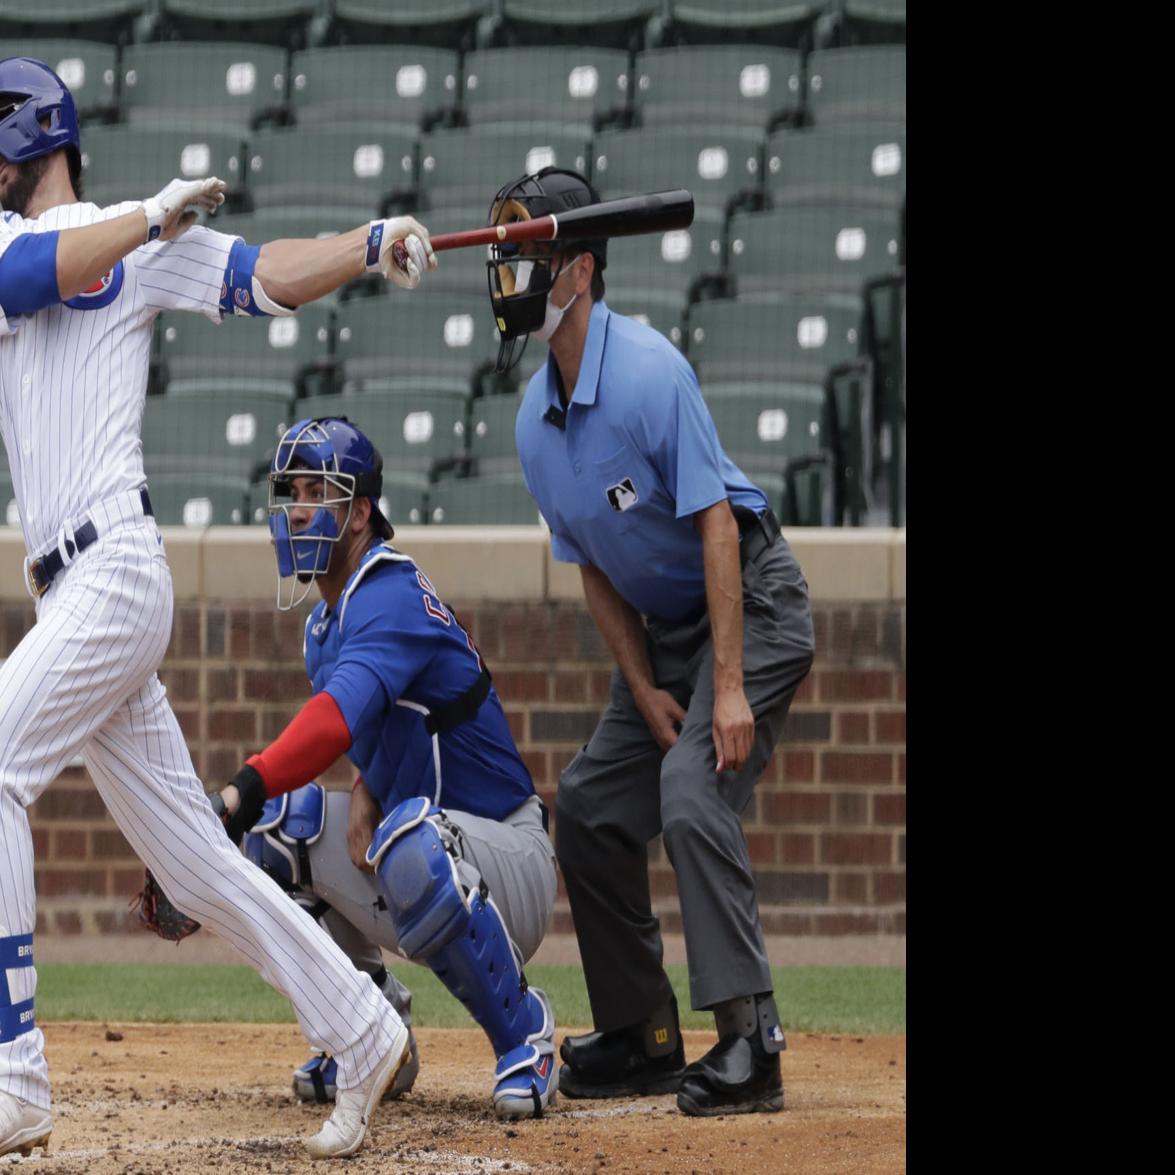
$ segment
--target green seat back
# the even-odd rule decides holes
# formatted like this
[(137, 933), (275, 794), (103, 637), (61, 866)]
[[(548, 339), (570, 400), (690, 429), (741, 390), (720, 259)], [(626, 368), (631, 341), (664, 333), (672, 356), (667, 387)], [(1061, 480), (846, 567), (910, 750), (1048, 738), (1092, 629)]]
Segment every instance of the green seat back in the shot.
[(661, 9), (663, 0), (502, 0), (501, 10), (504, 33), (511, 43), (538, 45), (570, 44), (577, 45), (588, 44), (627, 49), (639, 48), (642, 43), (645, 26)]
[(223, 390), (196, 397), (151, 396), (146, 401), (142, 434), (144, 462), (150, 480), (155, 472), (191, 471), (244, 478), (247, 483), (258, 469), (270, 459), (282, 431), (292, 422), (290, 405), (273, 397)]
[(176, 36), (182, 40), (204, 40), (251, 41), (283, 46), (299, 46), (305, 43), (308, 25), (320, 7), (320, 0), (160, 0), (165, 35)]
[(900, 207), (905, 197), (905, 127), (901, 124), (834, 125), (781, 131), (769, 138), (766, 151), (765, 185), (769, 199), (774, 205), (801, 203), (834, 203), (873, 204), (890, 208)]
[(519, 473), (519, 461), (515, 441), (515, 424), (522, 397), (515, 395), (482, 396), (472, 402), (469, 421), (469, 452), (477, 461), (476, 468), (479, 474), (498, 473)]
[(652, 327), (665, 336), (678, 348), (682, 349), (684, 336), (682, 322), (685, 307), (684, 302), (660, 301), (647, 296), (637, 295), (630, 297), (622, 293), (613, 294), (609, 288), (606, 299), (609, 308), (616, 313), (635, 318)]
[(149, 477), (149, 491), (156, 520), (160, 526), (182, 526), (198, 530), (211, 525), (241, 525), (249, 520), (249, 483), (247, 479), (206, 473), (196, 470), (168, 470), (161, 464)]
[(216, 174), (232, 187), (240, 184), (242, 140), (238, 132), (114, 126), (88, 127), (82, 137), (83, 176), (86, 200), (104, 206), (126, 200), (140, 200), (155, 194), (174, 178), (197, 179)]
[(323, 366), (331, 353), (332, 337), (331, 309), (316, 302), (301, 308), (295, 316), (256, 319), (240, 316), (227, 316), (219, 326), (200, 315), (172, 313), (161, 315), (159, 340), (168, 396), (220, 389), (227, 392), (247, 384), (257, 394), (265, 394), (283, 401), (292, 400), (299, 388), (301, 377)]
[(829, 6), (826, 0), (669, 0), (671, 34), (675, 40), (698, 44), (734, 42), (747, 42), (802, 47), (810, 43), (815, 23)]
[(136, 124), (179, 127), (247, 130), (258, 115), (286, 103), (286, 53), (275, 47), (252, 43), (188, 42), (137, 44), (124, 51), (122, 63), (122, 102), (125, 119)]
[(460, 72), (457, 54), (451, 50), (411, 45), (349, 45), (311, 49), (293, 55), (291, 67), (291, 100), (300, 126), (324, 125), (345, 126), (350, 123), (386, 118), (389, 123), (418, 126), (456, 107), (459, 98)]
[(490, 15), (495, 0), (393, 0), (333, 0), (331, 34), (333, 39), (343, 44), (416, 43), (441, 46), (452, 50), (472, 48), (477, 23)]
[(377, 216), (385, 199), (400, 198), (413, 189), (415, 180), (415, 133), (408, 128), (370, 124), (332, 128), (288, 128), (258, 131), (251, 137), (248, 153), (247, 184), (257, 207), (325, 205), (350, 208), (356, 221)]
[(20, 529), (20, 519), (14, 493), (12, 478), (5, 467), (0, 467), (0, 528)]
[(421, 487), (435, 464), (465, 454), (467, 400), (454, 392), (421, 392), (414, 395), (365, 392), (361, 394), (308, 398), (297, 403), (298, 419), (328, 415), (344, 415), (370, 439), (384, 458), (385, 470), (419, 475)]
[(541, 111), (542, 117), (592, 128), (595, 119), (627, 108), (629, 91), (629, 65), (627, 53), (598, 47), (543, 46), (492, 49), (471, 53), (465, 58), (463, 107), (470, 122), (476, 125), (495, 121), (528, 120)]
[(905, 123), (905, 45), (880, 45), (820, 50), (812, 53), (807, 60), (807, 106), (816, 125), (837, 122), (854, 123), (871, 120)]
[(592, 181), (603, 199), (680, 188), (688, 189), (694, 197), (695, 207), (723, 214), (731, 198), (741, 192), (760, 188), (762, 134), (744, 127), (713, 127), (709, 128), (657, 127), (620, 131), (607, 129), (594, 137)]
[[(530, 121), (525, 123), (502, 123), (479, 128), (436, 132), (422, 138), (420, 146), (420, 187), (429, 207), (468, 205), (488, 210), (493, 196), (504, 183), (551, 165), (585, 171), (588, 161), (587, 143), (581, 131), (554, 123)], [(484, 212), (478, 224), (485, 224)]]
[(616, 295), (630, 300), (640, 298), (654, 304), (680, 306), (684, 304), (695, 280), (703, 273), (721, 271), (723, 267), (723, 218), (713, 207), (696, 209), (693, 224), (686, 229), (614, 239), (609, 242), (607, 264), (603, 272), (609, 304)]
[(724, 451), (746, 474), (767, 473), (782, 475), (789, 461), (814, 453), (822, 447), (824, 427), (824, 391), (819, 385), (786, 384), (749, 386), (742, 394), (714, 393), (703, 383), (702, 390)]
[(836, 205), (786, 207), (758, 213), (736, 213), (731, 219), (729, 231), (729, 268), (735, 279), (739, 294), (756, 291), (825, 288), (857, 293), (865, 279), (892, 271), (900, 264), (900, 226), (898, 216), (878, 209)]
[[(114, 44), (125, 44), (130, 40), (134, 23), (148, 7), (150, 0), (36, 0), (35, 3), (6, 3), (0, 6), (0, 41), (4, 46), (4, 57), (14, 41), (36, 38), (77, 38)], [(11, 55), (22, 55), (23, 50), (13, 47)]]
[(497, 356), (498, 338), (488, 297), (432, 296), (420, 293), (408, 295), (398, 291), (390, 295), (350, 301), (339, 307), (336, 323), (336, 355), (340, 362), (345, 391), (358, 392), (403, 390), (411, 393), (425, 386), (469, 394), (475, 373)]
[(429, 487), (427, 517), (430, 525), (539, 525), (539, 510), (519, 474), (503, 474), (440, 481)]
[(115, 48), (109, 44), (91, 40), (46, 38), (42, 39), (23, 39), (4, 46), (3, 55), (32, 57), (49, 65), (62, 79), (70, 90), (81, 119), (107, 116), (117, 108), (117, 85), (118, 75)]
[(728, 300), (703, 302), (690, 309), (686, 351), (701, 380), (782, 379), (823, 381), (829, 368), (858, 357), (861, 339), (861, 300), (853, 295), (830, 293), (793, 293), (762, 301)]
[(633, 102), (642, 125), (671, 125), (687, 127), (715, 124), (766, 128), (776, 116), (795, 114), (802, 106), (802, 63), (799, 51), (772, 46), (751, 44), (732, 46), (681, 46), (649, 50), (637, 55), (633, 79)]

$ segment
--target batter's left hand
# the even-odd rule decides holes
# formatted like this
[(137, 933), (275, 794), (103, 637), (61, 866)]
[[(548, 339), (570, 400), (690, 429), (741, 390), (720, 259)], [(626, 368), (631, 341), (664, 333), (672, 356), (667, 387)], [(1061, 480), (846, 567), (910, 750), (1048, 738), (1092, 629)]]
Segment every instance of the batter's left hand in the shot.
[(732, 689), (717, 694), (714, 707), (713, 726), (713, 735), (717, 758), (716, 771), (739, 770), (749, 758), (754, 732), (754, 717), (742, 689)]

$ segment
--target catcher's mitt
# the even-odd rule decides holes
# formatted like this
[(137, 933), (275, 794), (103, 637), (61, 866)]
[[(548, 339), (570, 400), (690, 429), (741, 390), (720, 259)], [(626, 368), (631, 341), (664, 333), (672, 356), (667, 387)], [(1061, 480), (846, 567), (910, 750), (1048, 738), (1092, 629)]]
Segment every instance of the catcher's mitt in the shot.
[(172, 904), (148, 868), (143, 889), (131, 902), (141, 925), (168, 941), (180, 942), (200, 929), (201, 924), (180, 911)]

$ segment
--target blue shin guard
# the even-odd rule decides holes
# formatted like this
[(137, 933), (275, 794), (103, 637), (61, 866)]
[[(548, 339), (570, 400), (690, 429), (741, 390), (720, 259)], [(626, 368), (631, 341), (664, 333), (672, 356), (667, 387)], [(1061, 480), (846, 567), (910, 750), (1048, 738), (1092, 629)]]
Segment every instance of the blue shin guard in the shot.
[(546, 995), (528, 988), (504, 922), (483, 881), (475, 890), (463, 885), (457, 869), (461, 857), (459, 831), (424, 797), (400, 803), (380, 824), (367, 855), (384, 888), (401, 948), (412, 959), (427, 964), (487, 1033), (499, 1062), (495, 1077), (495, 1105), (501, 1117), (538, 1116), (554, 1095), (556, 1084), (553, 1061), (554, 1021)]

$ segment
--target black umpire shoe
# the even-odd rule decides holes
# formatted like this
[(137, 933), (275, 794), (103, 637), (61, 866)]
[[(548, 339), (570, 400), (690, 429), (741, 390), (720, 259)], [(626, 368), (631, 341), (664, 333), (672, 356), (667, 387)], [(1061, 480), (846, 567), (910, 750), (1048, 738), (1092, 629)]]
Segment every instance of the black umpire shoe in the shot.
[(564, 1038), (559, 1053), (566, 1063), (559, 1070), (559, 1091), (572, 1098), (615, 1098), (677, 1092), (685, 1066), (684, 1046), (679, 1028), (676, 1003), (675, 998), (649, 1020), (625, 1028)]
[(758, 1112), (782, 1111), (784, 1098), (779, 1051), (785, 1045), (777, 1022), (763, 1031), (757, 1030), (746, 1036), (731, 1032), (724, 1035), (711, 1050), (685, 1069), (677, 1096), (678, 1109), (688, 1116), (712, 1116)]

